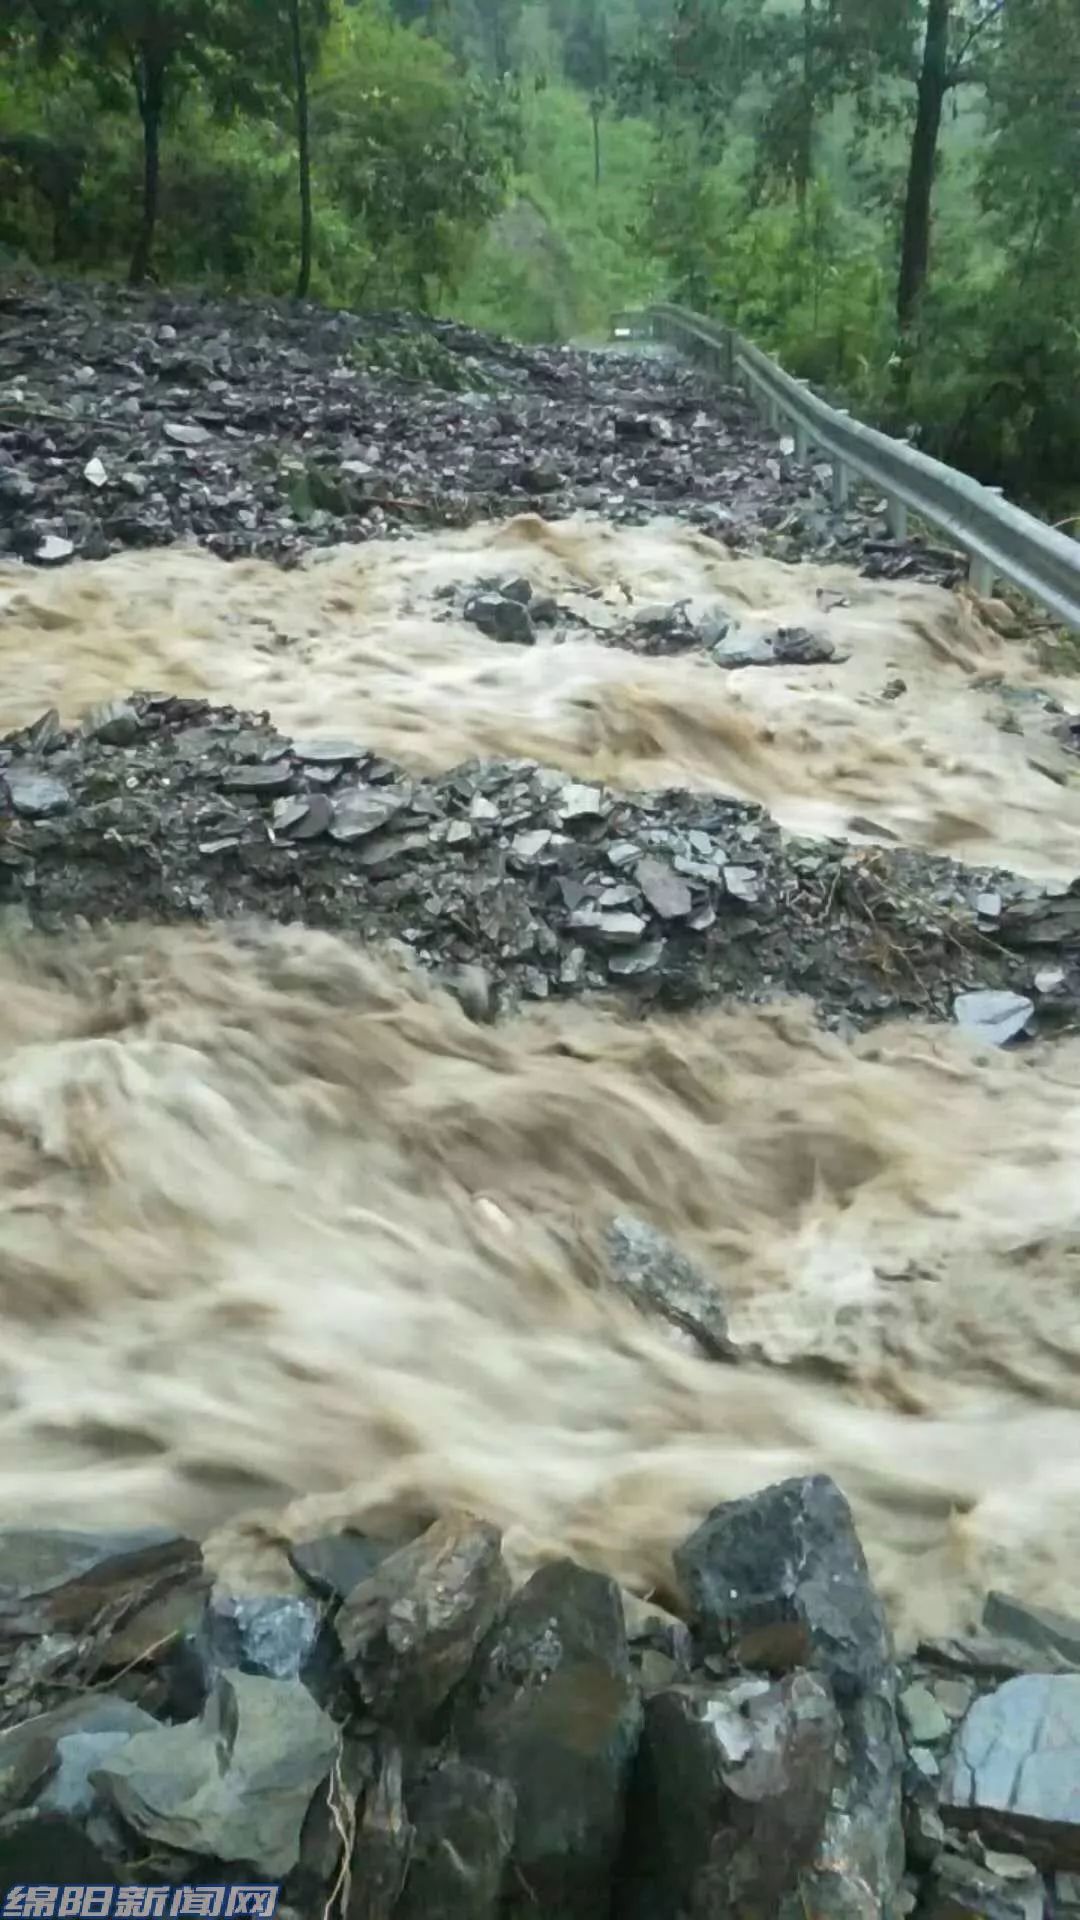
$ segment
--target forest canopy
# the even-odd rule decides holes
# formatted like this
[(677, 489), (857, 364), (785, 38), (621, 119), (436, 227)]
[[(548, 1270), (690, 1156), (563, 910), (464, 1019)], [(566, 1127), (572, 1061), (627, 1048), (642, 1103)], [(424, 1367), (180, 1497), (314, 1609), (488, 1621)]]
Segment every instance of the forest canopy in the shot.
[(1075, 0), (9, 0), (0, 29), (0, 260), (64, 274), (110, 275), (449, 314), (533, 339), (602, 336), (612, 309), (662, 295), (731, 319), (828, 394), (1064, 519), (1080, 495), (1080, 48)]

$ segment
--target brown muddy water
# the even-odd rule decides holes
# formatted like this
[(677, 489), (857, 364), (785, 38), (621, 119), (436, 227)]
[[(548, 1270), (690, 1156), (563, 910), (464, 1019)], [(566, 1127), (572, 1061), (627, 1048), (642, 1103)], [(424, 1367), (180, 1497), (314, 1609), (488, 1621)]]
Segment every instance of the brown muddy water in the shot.
[[(819, 1033), (807, 1008), (718, 1011), (647, 1021), (570, 1003), (479, 1028), (429, 983), (321, 933), (279, 929), (250, 937), (148, 926), (0, 950), (0, 1517), (87, 1525), (169, 1519), (237, 1541), (371, 1512), (462, 1501), (501, 1521), (518, 1560), (565, 1548), (641, 1587), (663, 1578), (669, 1548), (709, 1503), (811, 1466), (834, 1473), (854, 1502), (870, 1556), (903, 1633), (961, 1624), (988, 1584), (1075, 1606), (1080, 1558), (1080, 1041), (1066, 1038), (1015, 1057), (984, 1053), (951, 1031), (895, 1025), (851, 1044)], [(326, 554), (291, 573), (179, 551), (132, 554), (47, 575), (0, 569), (0, 707), (8, 726), (146, 686), (267, 708), (283, 730), (346, 732), (421, 770), (477, 755), (526, 756), (621, 786), (713, 788), (760, 801), (799, 833), (863, 832), (1060, 882), (1080, 868), (1080, 798), (1034, 707), (1006, 730), (999, 679), (1071, 697), (973, 607), (927, 585), (869, 583), (844, 570), (729, 558), (712, 541), (671, 525), (628, 530), (526, 521)], [(513, 570), (604, 628), (644, 600), (722, 601), (746, 625), (820, 628), (839, 648), (829, 666), (721, 671), (698, 657), (641, 659), (585, 632), (528, 650), (496, 645), (447, 614), (437, 590)], [(738, 1338), (759, 1343), (773, 1365), (731, 1368), (704, 1363), (602, 1289), (601, 1234), (613, 1211), (643, 1214), (714, 1271)]]

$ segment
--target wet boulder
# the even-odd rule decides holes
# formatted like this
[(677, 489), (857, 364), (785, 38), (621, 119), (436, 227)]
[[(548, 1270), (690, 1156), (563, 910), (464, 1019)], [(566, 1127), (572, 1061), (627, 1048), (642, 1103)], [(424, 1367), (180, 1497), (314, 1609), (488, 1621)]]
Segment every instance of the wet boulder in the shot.
[(409, 1794), (409, 1811), (413, 1826), (412, 1848), (403, 1893), (395, 1912), (396, 1920), (493, 1920), (498, 1913), (504, 1869), (513, 1844), (516, 1801), (512, 1786), (452, 1756), (445, 1759)]
[(675, 1567), (706, 1651), (728, 1655), (745, 1666), (780, 1672), (807, 1665), (825, 1673), (843, 1705), (875, 1685), (891, 1664), (891, 1643), (882, 1605), (874, 1589), (846, 1498), (827, 1476), (817, 1475), (780, 1482), (752, 1496), (717, 1506), (675, 1554)]
[(289, 1549), (289, 1559), (294, 1569), (314, 1592), (325, 1600), (339, 1601), (372, 1574), (393, 1549), (389, 1543), (374, 1540), (359, 1531), (344, 1529), (340, 1532), (311, 1537), (293, 1544)]
[(436, 1712), (467, 1673), (480, 1643), (504, 1611), (511, 1590), (497, 1528), (460, 1513), (439, 1520), (416, 1539), (391, 1554), (346, 1597), (334, 1623), (345, 1660), (364, 1701), (378, 1716), (420, 1723)]
[[(1043, 1880), (1031, 1862), (1020, 1856), (986, 1856), (983, 1862), (958, 1853), (943, 1850), (926, 1880), (918, 1910), (919, 1920), (1045, 1920), (1047, 1892)], [(1057, 1907), (1049, 1910), (1057, 1920)]]
[(941, 1803), (947, 1823), (975, 1829), (994, 1844), (1017, 1846), (1041, 1864), (1073, 1871), (1080, 1869), (1080, 1674), (1029, 1674), (1016, 1677), (975, 1701), (956, 1736), (943, 1773)]
[(91, 1777), (103, 1797), (138, 1836), (179, 1852), (223, 1862), (240, 1862), (278, 1880), (298, 1864), (302, 1826), (314, 1795), (327, 1779), (341, 1743), (338, 1730), (299, 1681), (267, 1679), (234, 1672), (221, 1675), (200, 1719), (136, 1734)]
[(713, 1280), (694, 1265), (664, 1234), (633, 1214), (618, 1215), (607, 1228), (606, 1247), (612, 1275), (619, 1288), (641, 1312), (657, 1314), (688, 1335), (710, 1358), (732, 1359), (736, 1352), (728, 1337), (726, 1310)]
[(34, 1802), (60, 1813), (82, 1813), (93, 1796), (88, 1784), (90, 1770), (135, 1733), (154, 1729), (155, 1721), (135, 1704), (107, 1693), (87, 1693), (50, 1712), (36, 1715), (6, 1730), (0, 1738), (0, 1815)]
[(37, 1634), (59, 1629), (80, 1633), (109, 1606), (149, 1599), (152, 1593), (188, 1578), (201, 1567), (201, 1551), (196, 1543), (167, 1529), (93, 1534), (58, 1530), (11, 1529), (0, 1532), (0, 1620), (6, 1633)]
[(662, 1920), (684, 1912), (700, 1920), (749, 1920), (778, 1914), (786, 1897), (795, 1894), (821, 1840), (831, 1789), (839, 1717), (827, 1685), (816, 1675), (801, 1671), (775, 1683), (747, 1676), (718, 1686), (676, 1686), (655, 1694), (647, 1702), (617, 1909), (631, 1920)]
[(988, 1595), (983, 1610), (983, 1625), (987, 1630), (1040, 1651), (1045, 1650), (1057, 1655), (1060, 1660), (1080, 1670), (1080, 1620), (1055, 1610), (1025, 1602), (993, 1589)]
[(504, 1879), (503, 1920), (534, 1920), (538, 1912), (565, 1920), (592, 1920), (609, 1906), (611, 1876), (623, 1837), (626, 1788), (640, 1728), (641, 1708), (631, 1675), (621, 1596), (614, 1582), (565, 1560), (539, 1568), (514, 1598), (502, 1624), (487, 1640), (455, 1720), (460, 1748), (465, 1760), (513, 1791), (517, 1809), (512, 1853)]
[(391, 1744), (382, 1757), (377, 1777), (365, 1801), (357, 1828), (351, 1862), (351, 1893), (348, 1908), (348, 1920), (390, 1920), (396, 1910), (408, 1868), (413, 1839), (413, 1829), (406, 1810), (403, 1789), (403, 1762), (400, 1748)]
[(500, 593), (486, 593), (473, 596), (465, 605), (465, 618), (489, 638), (499, 642), (529, 646), (535, 643), (534, 624), (528, 608), (521, 598), (504, 591)]

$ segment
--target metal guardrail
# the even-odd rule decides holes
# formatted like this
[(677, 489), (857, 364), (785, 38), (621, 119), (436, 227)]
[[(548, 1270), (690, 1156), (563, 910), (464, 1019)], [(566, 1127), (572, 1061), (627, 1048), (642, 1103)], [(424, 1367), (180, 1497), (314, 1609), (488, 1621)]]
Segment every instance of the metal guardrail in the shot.
[(774, 428), (790, 422), (797, 458), (806, 459), (813, 449), (828, 457), (832, 467), (834, 504), (845, 504), (854, 476), (874, 486), (886, 499), (890, 531), (897, 540), (906, 537), (908, 511), (942, 531), (968, 555), (971, 584), (978, 594), (991, 595), (996, 580), (1006, 580), (1049, 610), (1067, 626), (1080, 633), (1080, 544), (1006, 501), (999, 492), (828, 405), (732, 328), (669, 305), (654, 305), (641, 313), (617, 315), (612, 328), (616, 338), (651, 337), (667, 341), (692, 359), (716, 367), (728, 385), (743, 384)]

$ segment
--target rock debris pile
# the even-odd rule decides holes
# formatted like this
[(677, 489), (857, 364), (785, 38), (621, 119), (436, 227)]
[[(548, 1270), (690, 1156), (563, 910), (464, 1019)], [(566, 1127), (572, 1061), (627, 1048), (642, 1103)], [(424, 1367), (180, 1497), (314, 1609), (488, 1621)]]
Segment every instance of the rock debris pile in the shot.
[[(957, 995), (1008, 991), (1058, 1026), (1076, 1007), (1072, 961), (1046, 975), (1047, 950), (1074, 948), (1080, 895), (1051, 896), (1002, 872), (975, 872), (913, 852), (786, 839), (765, 812), (751, 804), (683, 792), (625, 795), (523, 762), (468, 764), (433, 778), (415, 778), (350, 739), (287, 739), (262, 717), (166, 694), (142, 694), (104, 705), (71, 731), (48, 712), (29, 729), (0, 741), (0, 871), (9, 907), (48, 929), (101, 918), (216, 919), (259, 914), (397, 944), (427, 967), (483, 981), (478, 999), (487, 1012), (558, 994), (630, 988), (646, 1001), (684, 1007), (721, 995), (761, 998), (805, 992), (830, 1016), (865, 1022), (903, 1009), (951, 1017)], [(1053, 979), (1053, 992), (1039, 994), (1034, 978)]]
[(164, 1533), (0, 1532), (0, 1888), (84, 1880), (103, 1886), (282, 1884), (285, 1916), (340, 1915), (356, 1920), (522, 1920), (539, 1912), (565, 1920), (863, 1916), (877, 1920), (1037, 1920), (1080, 1915), (1080, 1624), (991, 1594), (980, 1633), (920, 1648), (915, 1664), (899, 1670), (847, 1504), (830, 1479), (789, 1480), (715, 1509), (675, 1554), (670, 1592), (645, 1600), (567, 1559), (543, 1565), (514, 1590), (495, 1527), (455, 1511), (379, 1536), (345, 1530), (281, 1546), (238, 1591), (191, 1540)]
[(533, 508), (553, 518), (585, 509), (622, 523), (675, 513), (721, 537), (733, 550), (850, 561), (873, 573), (953, 581), (962, 570), (955, 555), (889, 539), (881, 503), (869, 498), (838, 512), (831, 507), (827, 471), (798, 465), (761, 426), (741, 394), (723, 392), (690, 369), (652, 359), (517, 347), (452, 325), (391, 316), (357, 316), (279, 302), (237, 302), (32, 281), (0, 290), (0, 552), (41, 566), (192, 539), (227, 558), (254, 554), (288, 561), (317, 545), (369, 539), (400, 529), (464, 525)]

